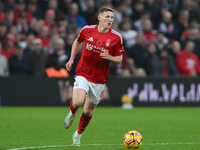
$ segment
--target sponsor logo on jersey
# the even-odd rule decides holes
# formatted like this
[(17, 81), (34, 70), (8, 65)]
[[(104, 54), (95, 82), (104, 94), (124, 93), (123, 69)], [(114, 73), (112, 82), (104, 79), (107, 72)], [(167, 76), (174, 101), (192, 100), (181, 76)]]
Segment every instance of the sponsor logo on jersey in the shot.
[(93, 37), (91, 37), (87, 40), (92, 41), (93, 41)]
[(110, 43), (110, 39), (109, 38), (106, 42), (106, 46), (109, 47)]
[[(104, 49), (104, 47), (99, 47), (95, 45), (89, 44), (91, 43), (86, 43), (86, 49), (90, 51), (93, 50), (95, 52), (101, 53), (102, 49)], [(110, 51), (106, 49), (105, 49), (108, 53)]]
[(94, 46), (92, 44), (86, 43), (86, 50), (87, 48), (90, 52), (92, 50)]

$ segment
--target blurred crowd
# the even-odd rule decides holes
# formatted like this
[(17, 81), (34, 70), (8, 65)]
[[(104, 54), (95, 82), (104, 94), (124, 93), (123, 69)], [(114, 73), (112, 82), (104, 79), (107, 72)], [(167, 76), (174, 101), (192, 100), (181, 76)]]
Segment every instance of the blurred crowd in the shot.
[(0, 0), (0, 76), (25, 76), (48, 77), (67, 77), (75, 75), (75, 67), (81, 55), (81, 48), (75, 59), (72, 72), (67, 72), (65, 68), (65, 63), (69, 60), (71, 51), (72, 44), (83, 26), (93, 24), (98, 24), (97, 15), (97, 11), (100, 7), (105, 6), (113, 8), (115, 17), (112, 28), (121, 33), (124, 41), (125, 52), (123, 62), (117, 65), (111, 64), (110, 69), (110, 74), (116, 76), (122, 77), (145, 76), (168, 76), (172, 75), (177, 76), (189, 76), (194, 77), (200, 75), (200, 65), (199, 61), (200, 57), (200, 0)]

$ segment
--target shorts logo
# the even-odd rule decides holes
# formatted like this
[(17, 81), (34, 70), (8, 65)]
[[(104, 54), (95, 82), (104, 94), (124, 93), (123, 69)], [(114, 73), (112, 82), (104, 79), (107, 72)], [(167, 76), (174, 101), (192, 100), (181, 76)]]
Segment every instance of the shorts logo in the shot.
[(77, 81), (75, 81), (74, 85), (76, 88), (79, 84), (79, 82)]
[(98, 47), (102, 45), (102, 41), (100, 40), (98, 40), (96, 44), (97, 47), (98, 45)]
[(106, 42), (106, 46), (109, 47), (110, 43), (110, 39), (109, 38)]

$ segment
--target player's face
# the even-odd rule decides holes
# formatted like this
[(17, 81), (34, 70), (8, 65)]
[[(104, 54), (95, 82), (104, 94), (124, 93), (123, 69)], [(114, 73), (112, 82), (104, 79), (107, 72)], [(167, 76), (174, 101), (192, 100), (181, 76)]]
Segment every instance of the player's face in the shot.
[(113, 12), (109, 11), (108, 11), (101, 13), (99, 16), (99, 25), (100, 25), (105, 28), (108, 29), (106, 28), (111, 28), (114, 18), (114, 16)]

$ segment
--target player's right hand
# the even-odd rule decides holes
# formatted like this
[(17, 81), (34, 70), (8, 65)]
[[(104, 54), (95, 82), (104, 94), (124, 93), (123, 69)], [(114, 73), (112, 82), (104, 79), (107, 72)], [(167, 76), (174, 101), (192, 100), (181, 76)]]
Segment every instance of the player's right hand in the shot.
[(73, 61), (69, 60), (66, 64), (66, 69), (69, 71), (71, 71), (73, 63)]

